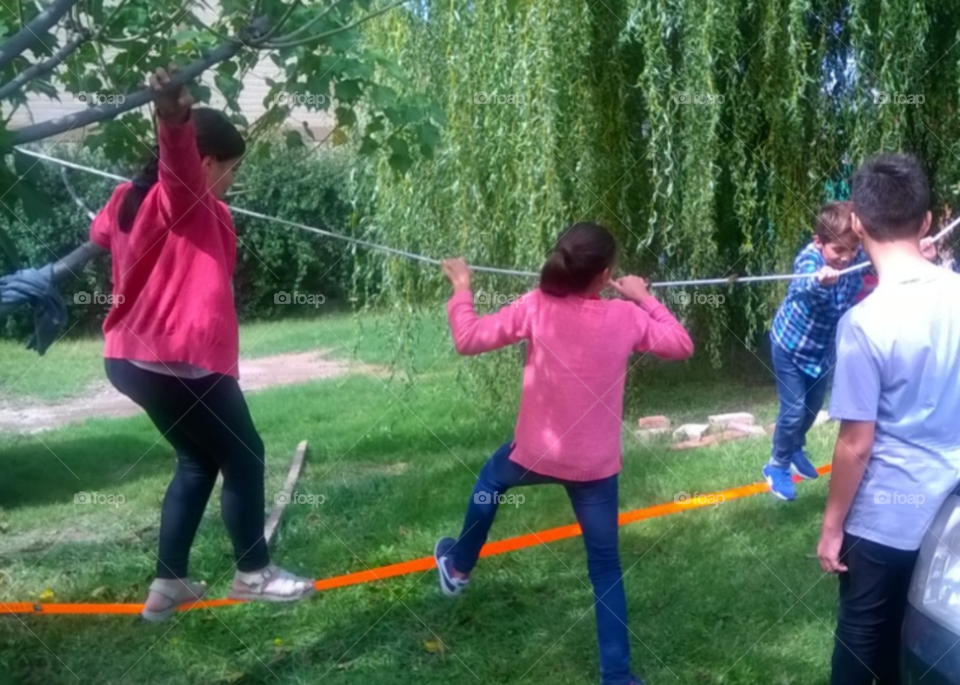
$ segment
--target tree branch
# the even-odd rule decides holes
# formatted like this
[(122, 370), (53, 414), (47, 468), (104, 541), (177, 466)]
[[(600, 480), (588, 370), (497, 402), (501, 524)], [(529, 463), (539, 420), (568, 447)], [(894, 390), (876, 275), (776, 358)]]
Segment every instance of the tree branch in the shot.
[(92, 38), (88, 32), (75, 33), (67, 42), (48, 59), (33, 65), (19, 74), (10, 81), (0, 87), (0, 100), (6, 99), (18, 91), (29, 82), (50, 72), (62, 63), (83, 44)]
[[(153, 101), (158, 93), (148, 88), (144, 88), (125, 97), (123, 103), (99, 105), (68, 115), (29, 126), (10, 132), (10, 145), (20, 145), (60, 134), (73, 129), (80, 128), (105, 120), (114, 118), (125, 112), (139, 108)], [(232, 58), (244, 45), (239, 41), (230, 41), (219, 46), (207, 55), (193, 62), (175, 74), (170, 81), (176, 84), (185, 84), (197, 77), (215, 64)]]
[(303, 25), (290, 33), (280, 37), (276, 40), (279, 42), (286, 42), (298, 35), (307, 31), (331, 12), (338, 6), (338, 2), (333, 0), (330, 6)]
[(352, 29), (389, 11), (406, 2), (406, 0), (399, 0), (379, 10), (371, 13), (355, 21), (336, 29), (302, 39), (284, 42), (264, 42), (263, 47), (270, 49), (282, 49), (302, 46)]
[(261, 37), (265, 41), (271, 38), (276, 32), (280, 30), (295, 10), (300, 4), (300, 0), (294, 0), (274, 26)]
[(77, 4), (80, 0), (53, 0), (49, 6), (38, 14), (17, 33), (0, 44), (0, 70), (7, 65), (22, 53), (40, 40), (40, 36), (45, 34), (54, 26)]

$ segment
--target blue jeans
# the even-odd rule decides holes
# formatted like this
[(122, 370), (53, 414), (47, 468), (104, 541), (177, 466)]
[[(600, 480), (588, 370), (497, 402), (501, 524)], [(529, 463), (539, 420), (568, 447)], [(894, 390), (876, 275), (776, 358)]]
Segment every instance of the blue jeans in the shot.
[(808, 375), (793, 361), (788, 352), (775, 342), (771, 343), (771, 357), (776, 378), (780, 406), (773, 439), (772, 462), (782, 467), (789, 467), (791, 456), (805, 447), (807, 434), (823, 406), (828, 383), (829, 372), (817, 377)]
[(583, 482), (560, 480), (531, 471), (509, 460), (514, 445), (511, 440), (499, 448), (482, 468), (469, 503), (462, 532), (451, 553), (454, 568), (464, 573), (472, 572), (497, 512), (500, 497), (512, 487), (550, 483), (564, 485), (582, 531), (587, 556), (588, 573), (593, 585), (600, 656), (601, 684), (606, 685), (625, 685), (631, 682), (630, 665), (630, 650), (626, 605), (618, 547), (618, 476)]

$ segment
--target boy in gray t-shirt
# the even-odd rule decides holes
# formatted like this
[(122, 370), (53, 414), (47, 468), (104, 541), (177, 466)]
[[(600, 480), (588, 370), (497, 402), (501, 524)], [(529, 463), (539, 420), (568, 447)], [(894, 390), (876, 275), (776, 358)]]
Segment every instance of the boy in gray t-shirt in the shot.
[(922, 539), (940, 506), (960, 479), (960, 276), (930, 264), (921, 253), (920, 240), (930, 229), (928, 181), (917, 160), (907, 155), (880, 155), (869, 160), (853, 175), (854, 226), (880, 277), (876, 291), (841, 318), (837, 336), (837, 361), (830, 413), (842, 422), (834, 453), (832, 476), (818, 553), (823, 571), (840, 573), (838, 624), (832, 664), (833, 685), (866, 685), (899, 682), (900, 633), (910, 580)]

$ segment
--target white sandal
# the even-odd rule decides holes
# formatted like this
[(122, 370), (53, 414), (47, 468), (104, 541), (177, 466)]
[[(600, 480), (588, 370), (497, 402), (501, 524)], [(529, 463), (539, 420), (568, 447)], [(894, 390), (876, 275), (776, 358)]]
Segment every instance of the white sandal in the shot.
[[(194, 582), (184, 579), (166, 579), (156, 578), (149, 587), (149, 594), (141, 615), (146, 620), (152, 622), (161, 622), (169, 618), (181, 604), (193, 602), (203, 598), (207, 590), (206, 584), (199, 582)], [(166, 600), (162, 609), (156, 610), (147, 608), (152, 595), (158, 595)]]
[(315, 593), (315, 580), (299, 577), (272, 564), (259, 571), (247, 573), (238, 571), (235, 576), (231, 590), (228, 596), (232, 599), (280, 602), (291, 602), (306, 598)]

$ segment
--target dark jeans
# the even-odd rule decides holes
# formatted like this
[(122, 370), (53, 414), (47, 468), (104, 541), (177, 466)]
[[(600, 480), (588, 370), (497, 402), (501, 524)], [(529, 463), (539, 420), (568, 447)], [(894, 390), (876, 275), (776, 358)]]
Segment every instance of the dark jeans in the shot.
[(530, 471), (509, 460), (514, 444), (510, 441), (497, 450), (482, 469), (469, 503), (462, 532), (452, 552), (453, 566), (465, 574), (473, 570), (497, 512), (499, 497), (513, 487), (549, 483), (558, 484), (565, 487), (582, 530), (587, 556), (588, 573), (593, 585), (600, 656), (601, 682), (605, 685), (622, 685), (630, 682), (630, 649), (626, 605), (618, 547), (618, 476), (613, 476), (601, 480), (582, 482), (560, 480)]
[(806, 442), (806, 435), (812, 426), (818, 413), (822, 409), (828, 384), (829, 373), (825, 372), (821, 377), (810, 376), (798, 367), (787, 352), (778, 343), (771, 341), (771, 358), (775, 373), (780, 406), (773, 439), (772, 459), (782, 467), (788, 467), (793, 454), (804, 449)]
[(897, 685), (900, 681), (899, 672), (900, 636), (906, 608), (909, 584), (920, 551), (904, 551), (889, 547), (861, 538), (845, 535), (841, 551), (841, 561), (850, 569), (839, 576), (839, 606), (835, 645), (832, 661), (831, 685), (872, 685), (875, 681), (881, 685)]
[(176, 450), (178, 463), (175, 475), (167, 490), (162, 507), (157, 572), (159, 578), (187, 578), (189, 553), (219, 471), (223, 471), (222, 516), (234, 546), (238, 570), (248, 572), (261, 569), (270, 562), (264, 534), (264, 445), (254, 426), (242, 392), (235, 378), (216, 374), (199, 379), (183, 379), (143, 370), (124, 360), (107, 359), (105, 363), (108, 378), (116, 388), (143, 408), (161, 433)]

